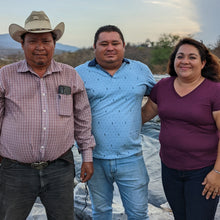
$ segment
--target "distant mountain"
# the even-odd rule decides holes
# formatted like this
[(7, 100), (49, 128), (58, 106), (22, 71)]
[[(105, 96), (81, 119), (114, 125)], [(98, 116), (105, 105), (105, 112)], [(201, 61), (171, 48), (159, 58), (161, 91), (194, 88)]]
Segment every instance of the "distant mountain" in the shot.
[(56, 43), (56, 45), (55, 49), (58, 50), (64, 51), (67, 52), (74, 52), (78, 50), (80, 48), (78, 48), (74, 46), (67, 45), (59, 43)]
[[(3, 55), (8, 55), (21, 52), (22, 51), (21, 44), (15, 41), (11, 38), (9, 34), (0, 34), (0, 54)], [(56, 54), (64, 52), (74, 52), (79, 49), (80, 48), (78, 48), (74, 46), (65, 45), (60, 43), (56, 43), (55, 52)]]

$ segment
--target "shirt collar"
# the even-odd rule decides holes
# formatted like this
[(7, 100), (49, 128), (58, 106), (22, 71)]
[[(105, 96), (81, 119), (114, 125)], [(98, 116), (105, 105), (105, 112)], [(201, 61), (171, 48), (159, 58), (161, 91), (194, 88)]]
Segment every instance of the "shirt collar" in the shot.
[[(89, 67), (93, 67), (97, 65), (98, 64), (95, 58), (89, 62), (88, 65)], [(124, 63), (124, 62), (128, 64), (131, 62), (127, 59), (125, 58), (123, 58), (122, 63)]]
[[(62, 71), (61, 67), (57, 64), (57, 62), (52, 59), (51, 63), (47, 70), (45, 75), (50, 74), (54, 72), (58, 72)], [(27, 72), (31, 72), (34, 73), (34, 72), (31, 67), (27, 64), (26, 60), (23, 60), (20, 64), (18, 68), (18, 71), (17, 72), (23, 73)]]

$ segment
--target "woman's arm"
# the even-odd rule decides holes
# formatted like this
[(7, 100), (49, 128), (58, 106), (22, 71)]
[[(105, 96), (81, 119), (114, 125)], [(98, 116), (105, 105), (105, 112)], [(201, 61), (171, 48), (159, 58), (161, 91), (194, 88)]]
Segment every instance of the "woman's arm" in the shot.
[(148, 121), (155, 117), (158, 113), (158, 109), (157, 104), (153, 102), (149, 97), (147, 101), (142, 108), (142, 124), (143, 124)]
[[(202, 195), (205, 196), (206, 194), (206, 199), (209, 199), (212, 194), (212, 196), (213, 200), (216, 196), (216, 195), (220, 195), (220, 138), (218, 144), (218, 149), (216, 161), (214, 167), (214, 168), (205, 178), (202, 184), (205, 185)], [(220, 111), (214, 111), (213, 113), (213, 117), (216, 123), (216, 125), (218, 129), (218, 133), (220, 134)]]

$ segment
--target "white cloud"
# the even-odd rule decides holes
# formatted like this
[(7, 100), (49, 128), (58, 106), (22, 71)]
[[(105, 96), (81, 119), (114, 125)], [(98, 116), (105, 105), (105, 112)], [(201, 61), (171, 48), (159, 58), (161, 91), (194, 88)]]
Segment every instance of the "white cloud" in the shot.
[[(219, 10), (219, 0), (213, 0), (209, 1), (201, 0), (118, 0), (85, 0), (81, 1), (77, 0), (54, 0), (53, 4), (48, 1), (43, 0), (33, 1), (33, 4), (28, 4), (29, 0), (23, 0), (25, 4), (17, 5), (16, 9), (10, 6), (17, 4), (17, 0), (7, 0), (0, 9), (1, 29), (0, 34), (7, 33), (9, 24), (14, 22), (23, 26), (26, 16), (30, 14), (31, 10), (44, 10), (48, 15), (51, 20), (53, 28), (59, 21), (64, 21), (66, 27), (64, 35), (61, 39), (60, 43), (68, 44), (81, 47), (86, 46), (92, 46), (93, 36), (98, 27), (108, 24), (115, 24), (123, 31), (126, 41), (132, 43), (142, 43), (148, 38), (155, 42), (162, 33), (171, 33), (183, 35), (199, 33), (203, 33), (204, 38), (217, 37), (220, 32), (218, 27), (220, 15)], [(7, 12), (11, 11), (10, 16)]]
[(164, 1), (148, 0), (143, 0), (144, 3), (152, 4), (160, 6), (171, 7), (176, 8), (180, 8), (182, 4), (179, 4), (182, 2), (179, 0), (172, 0)]
[(160, 35), (164, 33), (170, 34), (177, 34), (181, 36), (193, 35), (200, 31), (200, 26), (196, 19), (194, 19), (194, 6), (190, 0), (168, 0), (164, 1), (160, 0), (142, 0), (142, 3), (146, 5), (146, 8), (150, 8), (152, 12), (151, 16), (147, 18), (146, 14), (146, 21), (149, 21), (148, 35), (151, 40), (157, 40)]
[(219, 4), (219, 0), (212, 0), (208, 1), (202, 0), (192, 0), (192, 3), (194, 7), (194, 17), (196, 21), (200, 24), (200, 29), (197, 34), (197, 38), (202, 40), (206, 44), (215, 44), (220, 37), (220, 31), (219, 27), (220, 15), (219, 11), (220, 7)]

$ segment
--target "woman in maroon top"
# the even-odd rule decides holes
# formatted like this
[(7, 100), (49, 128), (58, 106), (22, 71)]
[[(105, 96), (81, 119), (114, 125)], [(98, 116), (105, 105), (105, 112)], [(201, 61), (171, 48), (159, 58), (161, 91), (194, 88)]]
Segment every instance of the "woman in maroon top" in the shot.
[(160, 155), (162, 163), (162, 180), (165, 193), (176, 220), (213, 220), (215, 215), (220, 193), (220, 152), (220, 143), (218, 135), (220, 128), (220, 66), (218, 58), (213, 55), (202, 43), (190, 38), (183, 38), (176, 46), (170, 57), (168, 68), (168, 72), (171, 77), (166, 78), (159, 81), (152, 90), (148, 102), (142, 107), (142, 119), (144, 124), (158, 114), (161, 120), (161, 129), (159, 138), (161, 146)]

